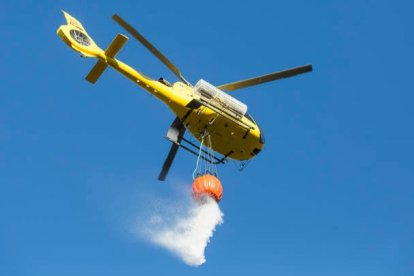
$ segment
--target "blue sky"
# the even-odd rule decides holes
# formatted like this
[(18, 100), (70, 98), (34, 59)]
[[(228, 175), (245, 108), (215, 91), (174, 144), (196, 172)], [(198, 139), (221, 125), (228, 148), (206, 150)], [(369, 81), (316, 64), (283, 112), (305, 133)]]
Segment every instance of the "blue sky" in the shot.
[[(411, 13), (414, 7), (410, 1), (216, 1), (132, 1), (128, 4), (112, 1), (48, 1), (6, 1), (0, 10), (2, 91), (0, 97), (0, 275), (7, 275), (195, 275), (233, 274), (242, 275), (414, 275), (414, 237), (414, 150), (412, 65), (414, 61), (412, 28), (414, 24)], [(95, 86), (83, 80), (95, 61), (81, 58), (59, 39), (55, 31), (65, 21), (59, 9), (64, 9), (80, 20), (97, 43), (104, 49), (121, 29), (110, 18), (115, 11), (134, 25), (168, 56), (192, 83), (202, 78), (216, 85), (308, 63), (314, 64), (314, 73), (234, 92), (236, 97), (248, 104), (250, 112), (265, 131), (267, 142), (265, 150), (240, 174), (232, 164), (219, 168), (225, 192), (220, 206), (225, 215), (225, 224), (219, 227), (206, 251), (207, 263), (199, 268), (188, 267), (168, 252), (130, 236), (128, 222), (135, 213), (145, 211), (146, 199), (175, 197), (177, 186), (190, 185), (195, 162), (193, 156), (180, 152), (166, 184), (155, 180), (170, 146), (163, 137), (174, 116), (163, 104), (112, 70), (107, 70)], [(117, 57), (150, 76), (175, 80), (174, 76), (137, 42), (130, 40)]]

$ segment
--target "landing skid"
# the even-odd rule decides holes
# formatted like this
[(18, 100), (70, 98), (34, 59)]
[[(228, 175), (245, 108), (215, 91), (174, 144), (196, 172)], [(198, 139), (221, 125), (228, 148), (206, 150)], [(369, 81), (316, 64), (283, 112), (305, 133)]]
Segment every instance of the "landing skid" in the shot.
[[(232, 154), (232, 151), (220, 158), (214, 155), (203, 149), (201, 149), (201, 152), (206, 154), (209, 158), (203, 157), (205, 156), (200, 156), (200, 158), (201, 158), (208, 162), (212, 164), (223, 164), (227, 161), (227, 157)], [(200, 150), (200, 146), (199, 146), (194, 143), (183, 137), (181, 137), (182, 141), (179, 145), (182, 148), (198, 157), (200, 153), (195, 150)], [(183, 142), (184, 142), (189, 146), (184, 145)]]

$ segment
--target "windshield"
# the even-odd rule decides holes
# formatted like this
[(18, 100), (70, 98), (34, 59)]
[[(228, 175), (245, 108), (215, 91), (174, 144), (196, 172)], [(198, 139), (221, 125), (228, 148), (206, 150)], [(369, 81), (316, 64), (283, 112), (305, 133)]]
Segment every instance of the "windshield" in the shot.
[(257, 125), (257, 127), (259, 127), (260, 131), (260, 142), (261, 144), (265, 144), (265, 139), (264, 134), (262, 130), (256, 122), (255, 121), (251, 115), (250, 114), (246, 114), (245, 116), (248, 120)]
[(250, 114), (245, 114), (245, 117), (253, 123), (256, 124), (255, 120), (253, 118)]

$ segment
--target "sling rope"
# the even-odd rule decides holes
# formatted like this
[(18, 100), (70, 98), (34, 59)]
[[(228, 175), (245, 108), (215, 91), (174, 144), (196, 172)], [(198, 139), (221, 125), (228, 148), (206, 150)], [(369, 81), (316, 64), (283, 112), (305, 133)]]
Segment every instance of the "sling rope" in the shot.
[(196, 167), (193, 172), (193, 179), (197, 178), (198, 176), (206, 174), (210, 174), (218, 177), (218, 173), (216, 164), (214, 164), (213, 158), (213, 154), (211, 136), (206, 130), (201, 136), (201, 138), (199, 150), (196, 165)]

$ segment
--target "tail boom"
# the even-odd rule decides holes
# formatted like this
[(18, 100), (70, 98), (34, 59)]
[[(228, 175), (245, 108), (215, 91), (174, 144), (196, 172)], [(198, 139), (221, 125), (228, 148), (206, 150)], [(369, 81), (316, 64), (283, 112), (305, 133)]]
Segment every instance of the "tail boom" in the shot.
[(167, 86), (144, 75), (128, 65), (115, 58), (118, 53), (123, 46), (127, 42), (128, 38), (122, 34), (118, 34), (105, 51), (98, 46), (87, 33), (85, 29), (79, 21), (67, 13), (63, 11), (67, 24), (59, 27), (57, 33), (67, 45), (84, 56), (98, 58), (97, 62), (86, 77), (86, 80), (92, 83), (96, 82), (109, 65), (110, 66), (132, 81), (137, 84), (150, 93), (169, 105), (174, 101), (176, 97), (173, 92), (173, 88)]

